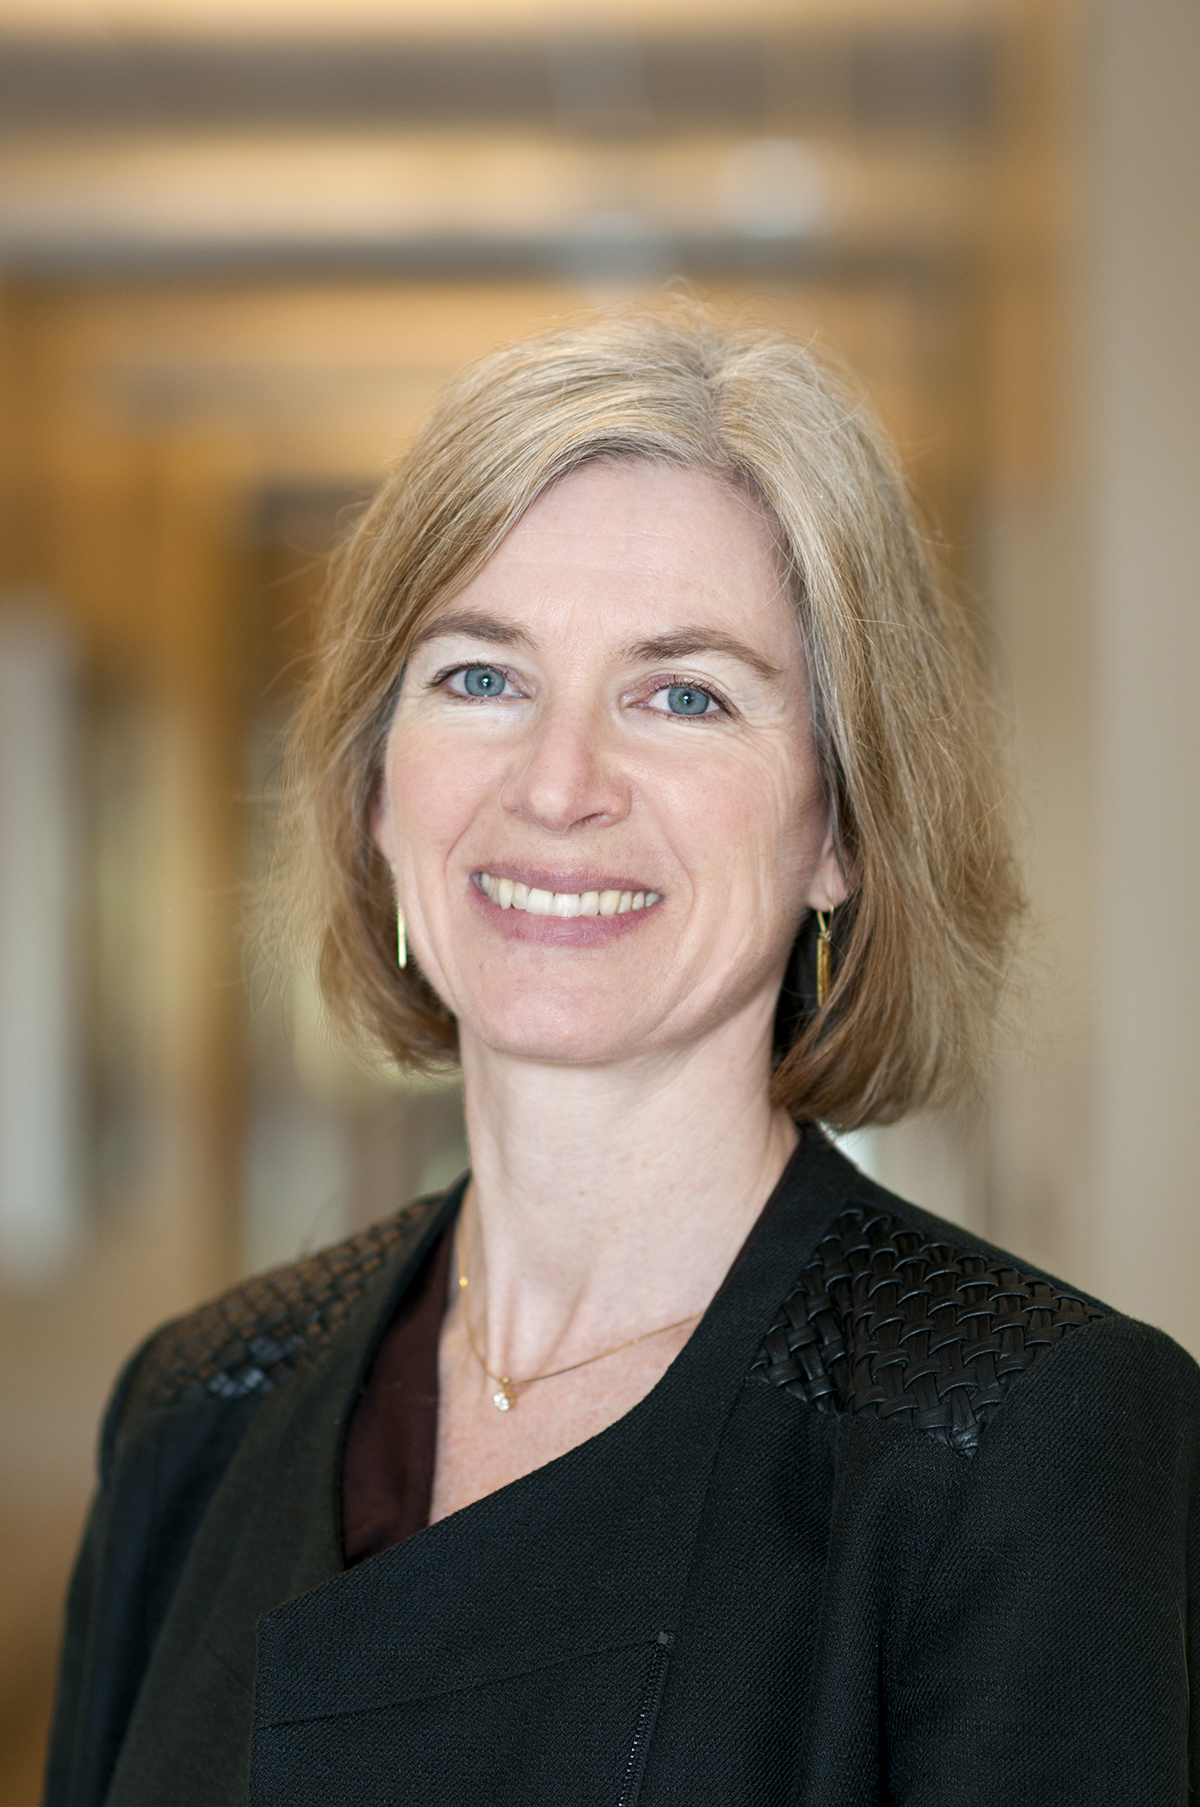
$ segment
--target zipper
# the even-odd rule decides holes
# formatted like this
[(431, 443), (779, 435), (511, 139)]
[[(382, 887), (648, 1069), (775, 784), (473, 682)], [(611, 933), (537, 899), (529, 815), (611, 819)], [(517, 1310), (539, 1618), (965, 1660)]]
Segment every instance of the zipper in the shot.
[(673, 1633), (659, 1631), (652, 1649), (646, 1683), (634, 1728), (634, 1733), (627, 1760), (617, 1807), (635, 1807), (639, 1795), (652, 1734), (664, 1689), (670, 1649), (674, 1641)]

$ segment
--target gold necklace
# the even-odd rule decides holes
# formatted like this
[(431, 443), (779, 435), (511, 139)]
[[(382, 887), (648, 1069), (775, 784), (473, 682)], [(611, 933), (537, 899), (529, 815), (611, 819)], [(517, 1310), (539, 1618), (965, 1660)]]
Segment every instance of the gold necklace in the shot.
[(511, 1377), (495, 1374), (488, 1366), (476, 1343), (467, 1302), (468, 1281), (463, 1262), (462, 1249), (458, 1248), (458, 1283), (462, 1298), (463, 1316), (468, 1341), (472, 1354), (486, 1376), (497, 1384), (498, 1390), (492, 1397), (492, 1403), (501, 1412), (508, 1412), (516, 1402), (516, 1389), (575, 1371), (672, 1330), (693, 1322), (701, 1316), (700, 1312), (644, 1333), (578, 1362), (553, 1370), (516, 1380)]

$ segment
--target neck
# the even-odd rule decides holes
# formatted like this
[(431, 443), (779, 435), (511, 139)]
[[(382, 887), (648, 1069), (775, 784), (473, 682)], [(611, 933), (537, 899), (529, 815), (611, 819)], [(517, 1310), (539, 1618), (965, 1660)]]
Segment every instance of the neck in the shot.
[(750, 1012), (723, 1025), (697, 1046), (608, 1067), (552, 1066), (497, 1054), (464, 1035), (462, 1055), (473, 1178), (463, 1213), (460, 1250), (468, 1273), (475, 1329), (493, 1370), (521, 1377), (706, 1309), (796, 1145), (791, 1119), (769, 1105), (769, 1028)]

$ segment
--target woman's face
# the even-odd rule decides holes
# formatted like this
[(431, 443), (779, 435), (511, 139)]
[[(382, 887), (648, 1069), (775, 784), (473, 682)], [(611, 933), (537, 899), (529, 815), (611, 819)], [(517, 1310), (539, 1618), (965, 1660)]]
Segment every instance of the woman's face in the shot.
[(541, 496), (467, 587), (426, 623), (410, 658), (390, 735), (375, 817), (376, 839), (395, 871), (411, 950), (468, 1039), (511, 1054), (550, 1062), (601, 1063), (685, 1047), (741, 1012), (757, 1013), (767, 1035), (788, 952), (806, 906), (827, 909), (844, 896), (810, 735), (805, 663), (778, 556), (761, 509), (732, 487), (702, 474), (637, 461), (585, 465)]

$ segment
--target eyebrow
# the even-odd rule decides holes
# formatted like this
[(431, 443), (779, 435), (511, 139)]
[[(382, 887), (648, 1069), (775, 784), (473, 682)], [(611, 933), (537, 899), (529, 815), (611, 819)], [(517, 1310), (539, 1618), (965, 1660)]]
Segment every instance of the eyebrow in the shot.
[(723, 653), (741, 661), (767, 680), (779, 677), (781, 672), (759, 652), (732, 636), (708, 628), (685, 628), (674, 633), (640, 641), (627, 648), (627, 657), (640, 662), (667, 662), (704, 653)]
[[(713, 629), (693, 627), (636, 642), (625, 649), (625, 657), (640, 663), (668, 662), (705, 653), (722, 653), (737, 659), (768, 680), (779, 678), (780, 670), (758, 652), (735, 637)], [(536, 643), (527, 630), (513, 623), (480, 611), (463, 609), (449, 611), (431, 618), (418, 632), (412, 644), (412, 652), (431, 639), (458, 633), (501, 646), (518, 646), (533, 651)]]
[(467, 609), (459, 609), (436, 615), (417, 632), (411, 644), (410, 653), (431, 639), (454, 634), (461, 634), (496, 645), (520, 646), (528, 650), (535, 648), (533, 638), (525, 629), (484, 612)]

